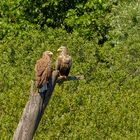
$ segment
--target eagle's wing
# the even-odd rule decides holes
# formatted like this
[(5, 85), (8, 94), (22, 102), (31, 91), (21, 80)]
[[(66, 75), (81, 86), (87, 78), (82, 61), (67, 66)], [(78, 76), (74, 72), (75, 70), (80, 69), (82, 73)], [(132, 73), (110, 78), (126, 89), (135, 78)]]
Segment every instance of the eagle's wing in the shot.
[(63, 67), (65, 67), (70, 68), (72, 64), (72, 60), (71, 56), (68, 55), (62, 58), (62, 63)]
[(48, 79), (49, 76), (50, 78), (51, 74), (51, 62), (46, 59), (41, 58), (41, 59), (38, 60), (35, 66), (35, 70), (36, 82), (37, 87), (42, 87), (44, 83), (46, 83)]
[(48, 64), (48, 63), (45, 59), (41, 58), (42, 59), (37, 60), (35, 67), (35, 71), (37, 76), (43, 75), (42, 74), (46, 68)]
[(49, 81), (50, 77), (51, 79), (52, 71), (51, 62), (48, 62), (48, 63), (43, 73), (42, 74), (40, 83), (43, 85), (48, 81)]
[(56, 70), (60, 70), (60, 69), (62, 62), (63, 57), (61, 56), (62, 55), (58, 56), (56, 63)]
[(68, 55), (64, 56), (66, 55), (62, 55), (58, 56), (58, 57), (56, 65), (56, 69), (59, 70), (60, 75), (63, 76), (68, 76), (71, 66), (72, 62), (71, 56)]
[(66, 59), (68, 62), (67, 61), (69, 68), (70, 68), (72, 64), (72, 60), (71, 56), (68, 55)]

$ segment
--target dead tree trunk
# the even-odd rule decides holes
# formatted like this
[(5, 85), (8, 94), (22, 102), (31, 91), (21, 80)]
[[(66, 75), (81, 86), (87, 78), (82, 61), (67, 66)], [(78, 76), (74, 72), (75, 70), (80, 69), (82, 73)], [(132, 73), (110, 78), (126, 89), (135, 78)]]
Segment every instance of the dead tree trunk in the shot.
[(14, 134), (13, 139), (14, 140), (32, 140), (35, 132), (38, 126), (43, 114), (46, 107), (49, 101), (51, 96), (57, 80), (58, 76), (58, 72), (56, 71), (55, 70), (52, 74), (52, 77), (51, 82), (48, 89), (46, 93), (39, 94), (34, 94), (32, 89), (31, 91), (31, 94), (29, 100), (26, 105), (23, 112), (21, 119)]

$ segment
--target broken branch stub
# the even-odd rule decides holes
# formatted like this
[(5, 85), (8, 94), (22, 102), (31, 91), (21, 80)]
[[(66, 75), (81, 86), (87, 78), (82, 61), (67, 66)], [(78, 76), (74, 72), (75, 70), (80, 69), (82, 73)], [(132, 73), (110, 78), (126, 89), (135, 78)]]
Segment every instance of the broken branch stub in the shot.
[(31, 92), (29, 100), (26, 105), (24, 109), (23, 113), (13, 137), (13, 140), (32, 140), (32, 139), (37, 128), (41, 119), (45, 109), (49, 102), (50, 98), (52, 94), (58, 77), (58, 71), (53, 71), (51, 81), (50, 81), (48, 90), (44, 93), (39, 93), (37, 94), (33, 93), (33, 82), (31, 85)]

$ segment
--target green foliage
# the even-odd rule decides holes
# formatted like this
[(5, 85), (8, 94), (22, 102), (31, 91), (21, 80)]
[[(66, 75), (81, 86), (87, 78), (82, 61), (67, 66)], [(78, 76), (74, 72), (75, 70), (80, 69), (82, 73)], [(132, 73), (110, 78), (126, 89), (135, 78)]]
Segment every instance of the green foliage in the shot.
[(138, 39), (139, 33), (140, 27), (139, 29), (140, 21), (140, 15), (139, 17), (140, 9), (140, 4), (138, 0), (134, 1), (136, 2), (125, 2), (125, 1), (119, 4), (121, 5), (118, 6), (113, 8), (112, 13), (110, 25), (112, 28), (113, 29), (109, 31), (109, 34), (111, 45), (114, 45), (119, 44), (119, 43), (131, 38), (134, 39)]
[(67, 17), (64, 22), (66, 25), (66, 26), (70, 27), (75, 30), (78, 31), (79, 34), (89, 39), (91, 38), (95, 38), (95, 36), (98, 40), (99, 44), (103, 44), (107, 39), (106, 35), (107, 35), (108, 32), (110, 27), (109, 24), (108, 19), (109, 21), (109, 14), (111, 11), (112, 7), (114, 4), (115, 3), (103, 0), (88, 0), (87, 2), (83, 4), (84, 3), (77, 4), (75, 9), (70, 9), (67, 14), (66, 17)]
[[(73, 63), (70, 75), (84, 75), (84, 80), (74, 81), (66, 81), (61, 86), (56, 85), (55, 90), (37, 131), (34, 138), (35, 140), (58, 139), (110, 139), (114, 140), (121, 139), (125, 139), (129, 140), (136, 139), (140, 139), (140, 127), (139, 129), (140, 116), (139, 112), (140, 108), (140, 54), (140, 34), (139, 30), (140, 24), (140, 3), (138, 0), (132, 1), (116, 1), (111, 2), (103, 0), (93, 1), (75, 1), (63, 3), (64, 2), (59, 0), (43, 1), (14, 1), (4, 0), (0, 2), (1, 6), (0, 13), (0, 40), (1, 38), (0, 47), (0, 98), (0, 138), (6, 140), (11, 139), (21, 116), (26, 103), (29, 97), (31, 79), (34, 79), (34, 66), (37, 59), (41, 56), (43, 51), (49, 50), (54, 52), (53, 63), (53, 67), (55, 67), (55, 61), (57, 57), (56, 49), (62, 45), (67, 45), (73, 59)], [(102, 46), (97, 44), (102, 41), (102, 37), (107, 38)], [(68, 33), (72, 28), (73, 32)], [(13, 16), (16, 20), (13, 21)]]
[[(31, 23), (36, 24), (42, 29), (46, 26), (54, 28), (60, 27), (64, 28), (67, 32), (71, 32), (75, 31), (79, 33), (79, 35), (83, 36), (88, 39), (92, 39), (96, 37), (99, 44), (103, 44), (108, 38), (107, 37), (108, 32), (110, 28), (109, 21), (109, 15), (112, 10), (113, 5), (117, 5), (118, 1), (114, 2), (110, 2), (109, 0), (81, 0), (77, 1), (73, 0), (70, 1), (66, 0), (53, 0), (45, 1), (41, 0), (37, 1), (30, 1), (28, 0), (24, 1), (20, 0), (11, 2), (10, 0), (5, 0), (0, 4), (2, 5), (1, 12), (1, 17), (3, 18), (11, 24), (16, 23), (20, 24), (25, 20)], [(3, 37), (6, 31), (5, 32), (4, 30), (2, 35)]]

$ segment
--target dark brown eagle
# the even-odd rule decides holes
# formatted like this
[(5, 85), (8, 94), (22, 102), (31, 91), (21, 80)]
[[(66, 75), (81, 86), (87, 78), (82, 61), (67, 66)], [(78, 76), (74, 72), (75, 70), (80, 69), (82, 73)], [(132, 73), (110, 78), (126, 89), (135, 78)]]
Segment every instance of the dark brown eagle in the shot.
[(71, 67), (72, 63), (72, 59), (70, 55), (69, 55), (66, 47), (65, 46), (61, 46), (57, 51), (59, 54), (56, 64), (56, 70), (60, 71), (59, 72), (59, 76), (65, 78), (66, 79), (69, 74)]
[(53, 53), (49, 51), (44, 51), (46, 52), (43, 52), (42, 58), (38, 59), (40, 60), (37, 60), (35, 67), (35, 72), (36, 86), (39, 90), (39, 92), (45, 92), (43, 91), (47, 90), (47, 84), (48, 84), (52, 74), (52, 71), (51, 58), (53, 54)]

